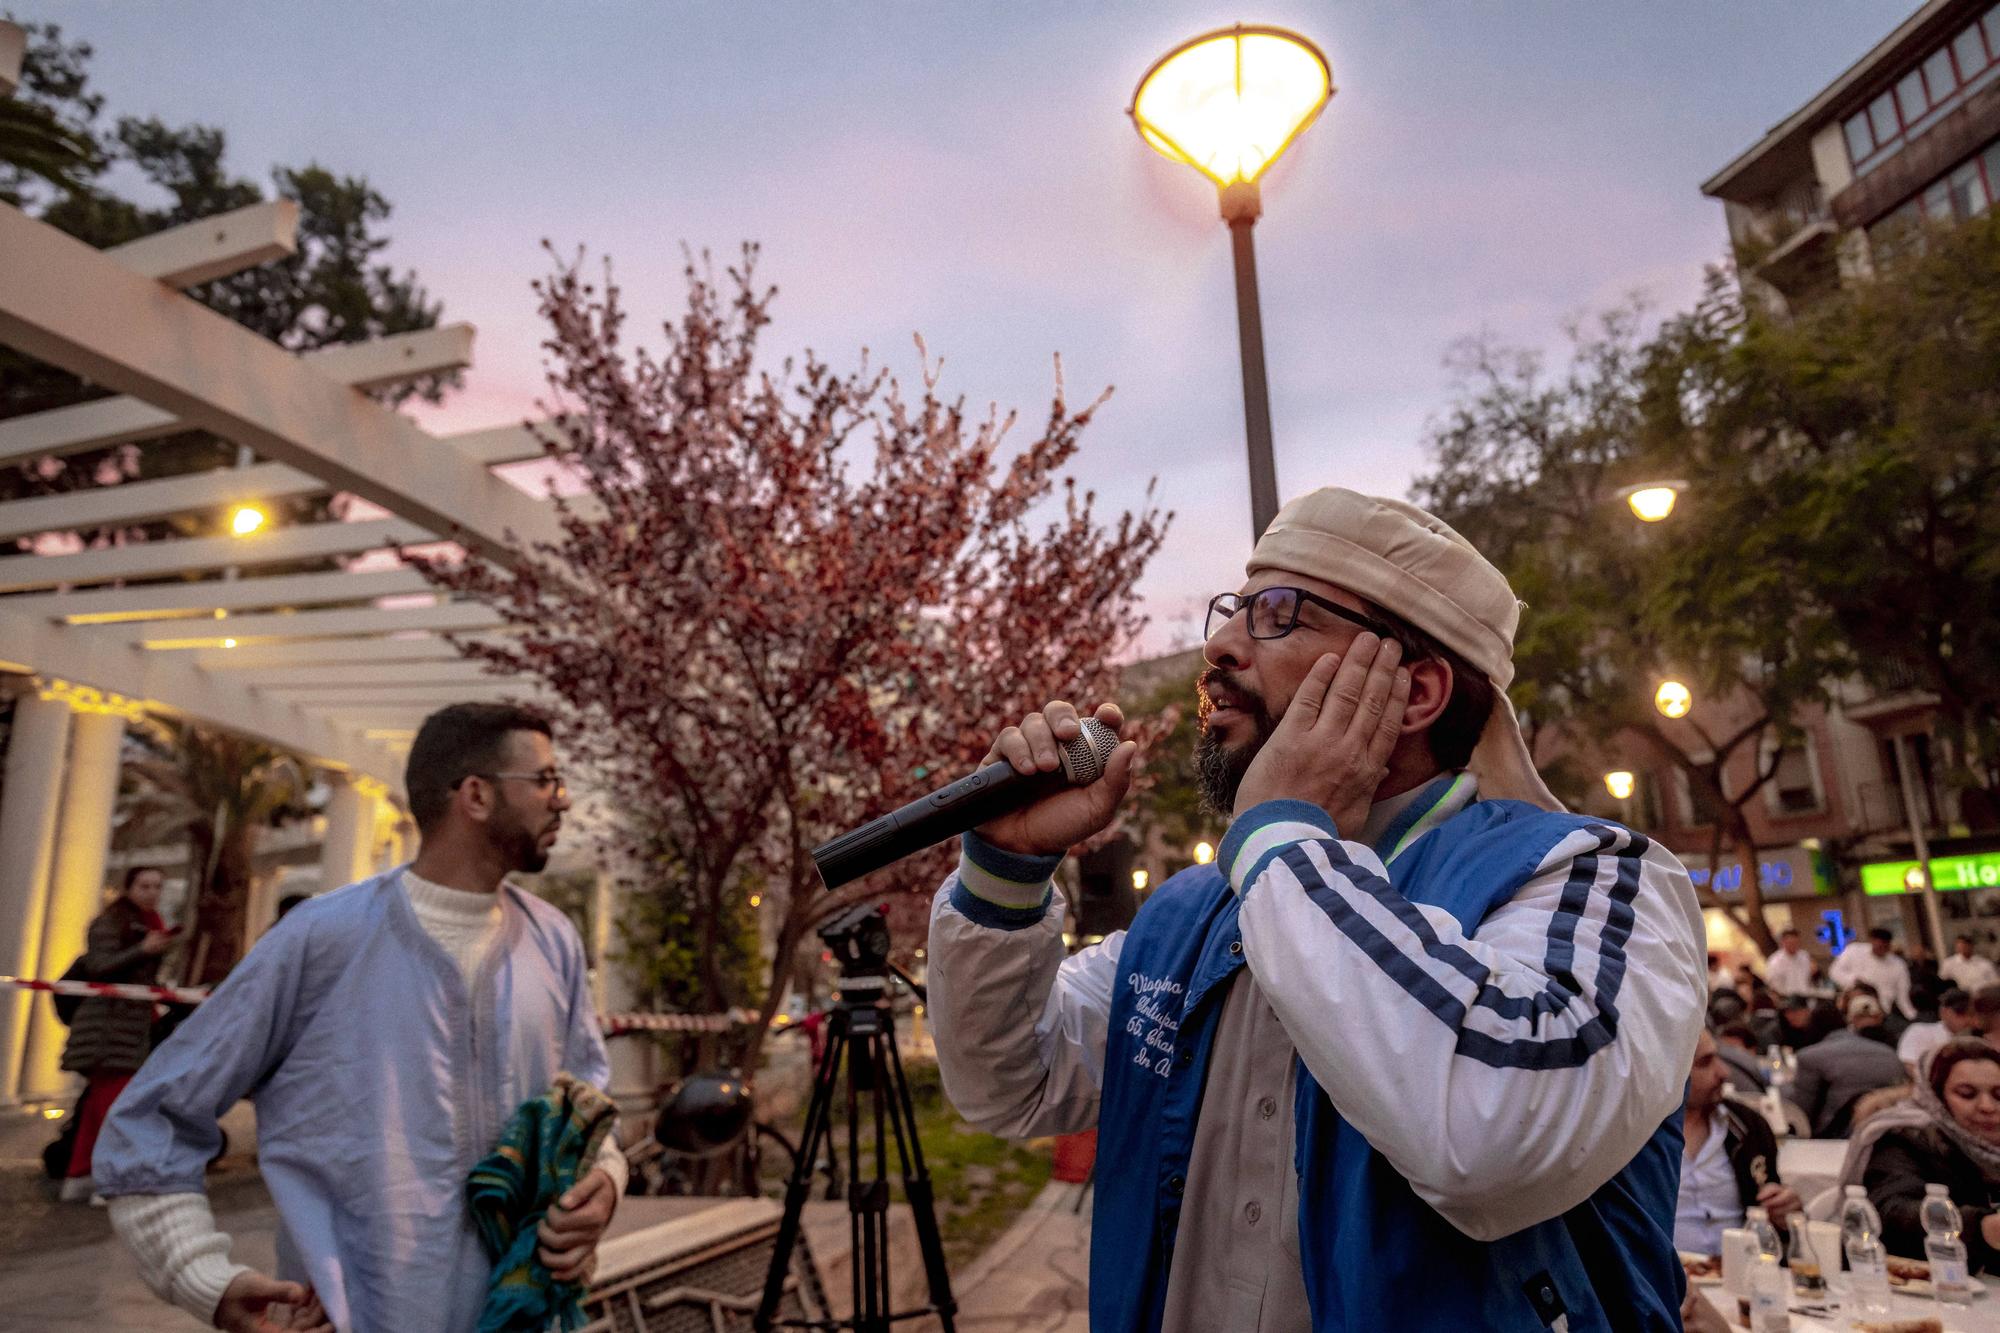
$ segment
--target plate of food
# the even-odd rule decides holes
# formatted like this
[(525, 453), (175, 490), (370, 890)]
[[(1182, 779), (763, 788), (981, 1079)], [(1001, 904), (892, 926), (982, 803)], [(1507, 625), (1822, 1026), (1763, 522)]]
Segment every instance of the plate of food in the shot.
[[(1931, 1281), (1931, 1270), (1928, 1262), (1892, 1256), (1887, 1259), (1888, 1281), (1892, 1292), (1917, 1298), (1934, 1299), (1936, 1293)], [(1972, 1296), (1979, 1297), (1986, 1295), (1988, 1290), (1980, 1277), (1974, 1276), (1971, 1280)]]
[(1688, 1280), (1691, 1284), (1699, 1286), (1719, 1285), (1722, 1281), (1722, 1262), (1720, 1256), (1708, 1255), (1679, 1250), (1678, 1254)]
[(1925, 1317), (1868, 1321), (1861, 1321), (1854, 1324), (1855, 1333), (1944, 1333), (1942, 1321), (1935, 1317)]

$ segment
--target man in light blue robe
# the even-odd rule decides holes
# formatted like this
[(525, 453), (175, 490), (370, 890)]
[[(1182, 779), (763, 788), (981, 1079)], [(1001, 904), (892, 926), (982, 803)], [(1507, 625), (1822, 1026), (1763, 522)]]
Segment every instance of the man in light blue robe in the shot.
[[(558, 909), (501, 880), (509, 871), (541, 869), (568, 801), (543, 721), (504, 705), (460, 705), (429, 718), (413, 745), (407, 786), (425, 843), (415, 863), (305, 902), (279, 923), (143, 1068), (112, 1111), (93, 1163), (99, 1190), (112, 1201), (113, 1221), (158, 1293), (221, 1328), (330, 1327), (345, 1333), (412, 1330), (443, 1333), (474, 1329), (491, 1268), (468, 1216), (464, 1183), (519, 1103), (544, 1093), (562, 1070), (601, 1088), (609, 1078), (578, 933)], [(259, 1166), (282, 1219), (277, 1280), (230, 1263), (202, 1193), (205, 1166), (218, 1146), (217, 1118), (245, 1095), (256, 1103)], [(558, 1277), (582, 1275), (623, 1186), (624, 1164), (614, 1145), (543, 1226), (543, 1260)], [(294, 1307), (290, 1324), (265, 1323), (279, 1305)]]

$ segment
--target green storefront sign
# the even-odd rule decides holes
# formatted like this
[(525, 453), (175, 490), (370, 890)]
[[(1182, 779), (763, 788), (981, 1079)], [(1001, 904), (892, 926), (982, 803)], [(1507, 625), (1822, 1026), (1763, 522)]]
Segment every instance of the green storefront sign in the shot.
[[(1930, 862), (1936, 887), (1940, 892), (1980, 888), (2000, 888), (2000, 852), (1982, 852), (1962, 855), (1935, 857)], [(1905, 878), (1920, 864), (1914, 861), (1897, 861), (1862, 865), (1860, 872), (1864, 892), (1869, 895), (1890, 895), (1912, 891)]]

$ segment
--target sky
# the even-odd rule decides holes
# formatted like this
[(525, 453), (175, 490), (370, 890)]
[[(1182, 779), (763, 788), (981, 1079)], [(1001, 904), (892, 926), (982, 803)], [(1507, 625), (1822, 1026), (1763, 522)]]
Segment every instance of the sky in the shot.
[(1237, 584), (1251, 543), (1231, 260), (1212, 185), (1145, 148), (1124, 113), (1140, 73), (1180, 40), (1237, 21), (1287, 25), (1327, 51), (1338, 93), (1267, 179), (1257, 238), (1280, 495), (1331, 484), (1400, 497), (1424, 466), (1426, 426), (1454, 401), (1445, 355), (1455, 341), (1483, 333), (1560, 354), (1563, 322), (1643, 292), (1662, 311), (1686, 307), (1727, 243), (1721, 208), (1698, 185), (1853, 62), (1916, 7), (1910, 0), (1388, 0), (1337, 5), (1270, 0), (1254, 9), (1170, 0), (981, 3), (761, 0), (686, 4), (607, 0), (298, 4), (12, 0), (17, 18), (55, 21), (97, 48), (91, 71), (109, 111), (222, 126), (239, 175), (310, 161), (366, 178), (392, 202), (390, 263), (415, 270), (451, 320), (477, 326), (476, 360), (462, 392), (421, 419), (441, 432), (519, 421), (545, 392), (531, 281), (548, 269), (542, 241), (612, 259), (640, 342), (680, 306), (683, 246), (728, 258), (752, 239), (779, 294), (767, 351), (815, 350), (839, 367), (869, 357), (914, 381), (916, 333), (943, 363), (943, 391), (1043, 418), (1060, 363), (1072, 402), (1113, 387), (1072, 468), (1111, 511), (1141, 505), (1150, 479), (1175, 521), (1143, 584), (1151, 651), (1195, 643), (1206, 597)]

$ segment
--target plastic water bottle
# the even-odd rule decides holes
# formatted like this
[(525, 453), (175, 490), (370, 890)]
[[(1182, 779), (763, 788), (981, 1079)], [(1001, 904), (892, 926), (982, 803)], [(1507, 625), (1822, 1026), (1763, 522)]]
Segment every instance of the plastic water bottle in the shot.
[(1931, 1272), (1931, 1280), (1936, 1298), (1944, 1304), (1969, 1304), (1972, 1298), (1967, 1251), (1962, 1236), (1962, 1218), (1945, 1185), (1933, 1183), (1926, 1186), (1926, 1197), (1921, 1208), (1920, 1217), (1926, 1233), (1925, 1249)]
[(1850, 1273), (1851, 1298), (1856, 1308), (1854, 1312), (1864, 1315), (1887, 1315), (1890, 1309), (1886, 1251), (1882, 1240), (1881, 1221), (1861, 1185), (1848, 1185), (1840, 1215), (1844, 1251)]
[(1753, 1333), (1790, 1333), (1791, 1326), (1789, 1308), (1790, 1286), (1788, 1275), (1771, 1254), (1760, 1254), (1751, 1276), (1752, 1297), (1749, 1327)]
[(1744, 1227), (1756, 1237), (1760, 1252), (1782, 1263), (1784, 1251), (1778, 1232), (1769, 1219), (1767, 1210), (1759, 1205), (1746, 1208)]

